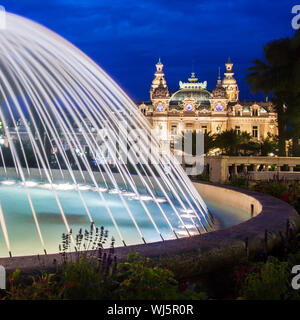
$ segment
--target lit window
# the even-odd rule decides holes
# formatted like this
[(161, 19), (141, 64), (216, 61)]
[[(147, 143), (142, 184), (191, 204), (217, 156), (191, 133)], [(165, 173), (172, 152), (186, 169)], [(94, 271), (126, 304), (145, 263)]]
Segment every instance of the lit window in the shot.
[(240, 130), (240, 126), (235, 126), (235, 130), (238, 135), (239, 135), (241, 131)]
[(258, 136), (258, 127), (257, 126), (253, 126), (252, 129), (252, 136), (255, 138), (259, 137)]
[(171, 129), (171, 133), (172, 135), (176, 135), (177, 133), (177, 126), (176, 125), (172, 125)]

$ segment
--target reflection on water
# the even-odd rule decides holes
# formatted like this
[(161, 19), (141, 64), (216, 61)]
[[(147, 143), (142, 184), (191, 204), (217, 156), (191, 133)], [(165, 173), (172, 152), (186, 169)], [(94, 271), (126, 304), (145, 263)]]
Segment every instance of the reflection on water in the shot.
[[(0, 199), (5, 218), (13, 256), (24, 255), (42, 254), (43, 252), (32, 214), (24, 188), (20, 185), (0, 185)], [(30, 193), (48, 253), (58, 252), (58, 247), (61, 242), (61, 236), (66, 230), (59, 208), (51, 190), (46, 188), (32, 187)], [(58, 190), (57, 193), (71, 229), (74, 235), (81, 229), (90, 229), (90, 222), (82, 203), (75, 190)], [(107, 192), (103, 194), (115, 218), (128, 245), (142, 243), (141, 238), (127, 212), (120, 203), (119, 195)], [(116, 238), (116, 246), (122, 245), (114, 226), (99, 195), (91, 190), (83, 190), (82, 194), (88, 206), (89, 211), (97, 227), (104, 226), (109, 232), (109, 236)], [(207, 205), (217, 222), (217, 228), (225, 228), (249, 219), (249, 214), (237, 208), (231, 207), (226, 204), (204, 199)], [(128, 204), (147, 242), (153, 242), (161, 240), (149, 218), (139, 202), (133, 198), (128, 198)], [(153, 201), (145, 202), (164, 239), (174, 239), (174, 235)], [(186, 232), (179, 224), (178, 218), (168, 203), (161, 203), (161, 205), (174, 226), (177, 226), (177, 233), (181, 236), (186, 236)], [(0, 257), (8, 256), (2, 231), (0, 231)], [(191, 220), (196, 217), (188, 213), (182, 213), (182, 217), (188, 227), (192, 227)], [(192, 229), (190, 234), (196, 234)]]
[[(45, 223), (62, 224), (64, 223), (61, 214), (59, 214), (55, 212), (37, 212), (38, 222)], [(65, 213), (66, 216), (69, 223), (74, 224), (84, 224), (89, 223), (89, 219), (88, 219), (87, 215), (79, 214), (73, 214)]]

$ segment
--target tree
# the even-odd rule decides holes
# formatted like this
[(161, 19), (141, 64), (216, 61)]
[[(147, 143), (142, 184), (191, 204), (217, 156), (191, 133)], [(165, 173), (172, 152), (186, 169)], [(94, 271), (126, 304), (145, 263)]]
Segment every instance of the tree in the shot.
[(263, 156), (267, 156), (271, 153), (276, 154), (278, 154), (279, 148), (279, 137), (274, 135), (268, 134), (267, 138), (263, 139), (262, 140), (260, 144), (260, 155)]
[(245, 150), (246, 146), (251, 140), (252, 138), (249, 133), (245, 132), (237, 133), (235, 129), (231, 129), (222, 132), (216, 136), (215, 141), (215, 147), (220, 148), (224, 154), (231, 156), (236, 156), (240, 155), (240, 153), (241, 149)]
[[(206, 154), (211, 150), (215, 148), (215, 139), (216, 135), (212, 134), (210, 133), (212, 132), (206, 132), (202, 133), (195, 130), (194, 130), (191, 135), (192, 141), (192, 155), (195, 156), (197, 151), (197, 140), (202, 138), (202, 134), (203, 134), (204, 141), (203, 139), (204, 145), (204, 154)], [(181, 136), (177, 138), (177, 140), (174, 145), (174, 150), (178, 150), (182, 148), (182, 151), (184, 151), (184, 132), (182, 132)], [(201, 143), (203, 142), (200, 140), (200, 144)]]
[[(261, 92), (270, 96), (278, 116), (279, 150), (279, 155), (285, 156), (285, 143), (286, 139), (292, 136), (295, 149), (300, 137), (300, 118), (299, 114), (300, 100), (300, 31), (297, 31), (293, 38), (285, 38), (273, 41), (263, 47), (264, 57), (262, 61), (258, 59), (253, 61), (253, 65), (248, 70), (249, 74), (247, 75), (246, 80), (252, 87), (253, 92)], [(291, 131), (290, 136), (286, 129), (289, 124)]]

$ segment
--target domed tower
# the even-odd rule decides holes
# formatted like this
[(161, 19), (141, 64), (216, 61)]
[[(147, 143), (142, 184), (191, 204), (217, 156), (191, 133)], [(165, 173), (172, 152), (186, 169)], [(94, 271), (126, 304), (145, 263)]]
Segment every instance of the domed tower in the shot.
[(234, 73), (232, 69), (233, 68), (233, 64), (230, 59), (229, 57), (228, 60), (226, 64), (225, 63), (226, 69), (226, 73), (225, 71), (224, 76), (225, 76), (222, 82), (223, 87), (227, 90), (226, 91), (228, 98), (230, 102), (237, 102), (239, 99), (239, 91), (237, 83), (233, 76), (234, 76)]
[(156, 65), (157, 70), (155, 73), (155, 77), (152, 83), (150, 91), (150, 98), (152, 102), (153, 106), (153, 111), (156, 112), (167, 112), (169, 108), (170, 96), (169, 92), (164, 75), (163, 68), (163, 63), (162, 65), (160, 58), (159, 61)]
[(152, 96), (155, 89), (162, 83), (162, 85), (166, 88), (167, 88), (167, 84), (165, 79), (165, 75), (163, 71), (163, 69), (164, 65), (162, 63), (160, 57), (159, 60), (157, 64), (156, 65), (156, 71), (154, 75), (155, 77), (152, 82), (151, 88), (150, 91), (150, 98), (152, 101)]
[(212, 92), (211, 98), (210, 100), (211, 108), (211, 112), (214, 113), (222, 113), (227, 112), (227, 107), (229, 99), (225, 88), (223, 87), (220, 74), (220, 67), (219, 69), (219, 74), (216, 87), (215, 88)]

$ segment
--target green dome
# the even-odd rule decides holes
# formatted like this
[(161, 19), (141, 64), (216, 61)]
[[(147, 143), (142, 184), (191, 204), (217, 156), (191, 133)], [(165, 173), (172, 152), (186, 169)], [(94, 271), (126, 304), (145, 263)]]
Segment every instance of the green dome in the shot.
[(188, 88), (183, 88), (173, 93), (170, 99), (170, 103), (175, 104), (182, 104), (183, 100), (186, 98), (194, 98), (198, 104), (210, 104), (209, 100), (211, 96), (210, 92), (204, 89)]

